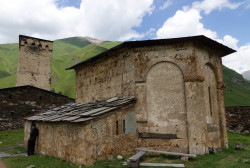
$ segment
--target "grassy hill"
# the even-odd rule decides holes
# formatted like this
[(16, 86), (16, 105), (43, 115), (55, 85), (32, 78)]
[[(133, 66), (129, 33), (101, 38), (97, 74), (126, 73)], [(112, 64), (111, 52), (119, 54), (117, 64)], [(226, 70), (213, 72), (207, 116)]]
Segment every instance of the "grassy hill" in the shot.
[[(116, 41), (112, 42), (107, 41), (100, 44), (93, 43), (86, 38), (78, 37), (72, 37), (53, 41), (54, 43), (52, 57), (52, 80), (51, 89), (53, 89), (57, 92), (61, 92), (65, 95), (71, 97), (75, 97), (75, 75), (74, 70), (66, 70), (64, 69), (100, 53), (117, 45), (121, 43)], [(223, 67), (224, 81), (227, 85), (227, 87), (224, 91), (225, 99), (225, 106), (243, 105), (250, 105), (250, 82), (244, 79), (241, 75), (234, 71), (226, 67)], [(18, 57), (18, 44), (17, 43), (13, 44), (0, 44), (0, 88), (14, 87), (16, 83), (16, 73)]]
[(250, 82), (244, 79), (242, 75), (224, 66), (223, 67), (224, 82), (228, 85), (224, 91), (225, 103), (226, 106), (235, 106), (246, 105), (250, 106)]
[[(74, 70), (70, 70), (66, 71), (65, 68), (69, 67), (90, 57), (98, 54), (121, 43), (116, 41), (112, 42), (107, 41), (100, 44), (99, 45), (91, 43), (92, 42), (81, 37), (72, 37), (63, 39), (55, 40), (53, 45), (52, 60), (52, 78), (51, 89), (53, 89), (57, 92), (62, 92), (63, 94), (73, 98), (75, 97), (75, 75)], [(0, 47), (0, 88), (14, 87), (16, 84), (16, 75), (18, 60), (18, 46), (17, 42), (12, 44), (1, 44)]]

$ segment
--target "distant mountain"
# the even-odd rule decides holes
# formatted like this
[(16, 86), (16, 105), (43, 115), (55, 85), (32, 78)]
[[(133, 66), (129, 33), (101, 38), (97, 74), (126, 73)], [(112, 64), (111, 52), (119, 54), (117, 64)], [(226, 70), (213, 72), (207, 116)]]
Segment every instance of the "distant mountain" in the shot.
[(244, 78), (250, 81), (250, 70), (243, 72), (242, 75)]
[[(54, 41), (52, 56), (52, 82), (51, 89), (53, 89), (57, 92), (61, 92), (65, 95), (71, 97), (75, 97), (75, 75), (74, 70), (66, 70), (64, 69), (89, 58), (117, 45), (121, 43), (116, 41), (113, 42), (97, 40), (90, 37), (72, 37), (70, 38), (60, 39)], [(223, 67), (224, 81), (227, 85), (227, 87), (224, 91), (225, 99), (225, 106), (244, 105), (250, 105), (250, 82), (244, 79), (243, 76), (232, 70), (226, 67)], [(0, 88), (14, 87), (16, 83), (16, 75), (18, 56), (18, 44), (17, 43), (13, 44), (0, 44)]]

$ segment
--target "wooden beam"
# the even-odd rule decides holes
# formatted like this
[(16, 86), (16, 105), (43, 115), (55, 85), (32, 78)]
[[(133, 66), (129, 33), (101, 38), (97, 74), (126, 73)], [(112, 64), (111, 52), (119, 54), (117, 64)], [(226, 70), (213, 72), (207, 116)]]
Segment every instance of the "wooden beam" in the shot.
[[(185, 165), (183, 164), (173, 164), (159, 163), (147, 163), (141, 162), (143, 163), (139, 163), (139, 166), (150, 167), (170, 167), (181, 168), (185, 168)], [(123, 162), (123, 166), (127, 166), (128, 165), (127, 162)]]
[(136, 148), (137, 151), (141, 151), (154, 153), (158, 153), (168, 155), (183, 156), (192, 157), (196, 157), (196, 155), (192, 154), (177, 153), (173, 152), (159, 151), (146, 149), (138, 148)]
[(133, 168), (138, 168), (140, 165), (140, 158), (147, 152), (141, 151), (138, 152), (127, 160), (127, 163), (128, 167)]
[(135, 161), (141, 158), (146, 152), (142, 151), (140, 151), (128, 159), (131, 161)]
[(177, 139), (177, 135), (175, 134), (165, 134), (151, 133), (139, 133), (139, 138), (152, 139)]

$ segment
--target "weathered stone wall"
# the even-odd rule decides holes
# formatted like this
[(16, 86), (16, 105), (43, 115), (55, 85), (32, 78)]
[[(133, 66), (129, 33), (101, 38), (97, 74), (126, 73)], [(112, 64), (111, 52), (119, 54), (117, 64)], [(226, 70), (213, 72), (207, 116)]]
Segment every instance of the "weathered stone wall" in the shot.
[(79, 67), (76, 71), (76, 102), (87, 102), (114, 97), (123, 96), (129, 96), (134, 95), (134, 87), (133, 83), (134, 79), (134, 70), (133, 57), (128, 54), (128, 51), (125, 51), (121, 53), (115, 53), (108, 56), (108, 59), (106, 58), (93, 62), (91, 62), (83, 66)]
[(29, 86), (24, 86), (22, 87), (17, 87), (4, 89), (0, 89), (0, 131), (5, 130), (15, 129), (19, 128), (23, 128), (24, 122), (24, 118), (35, 114), (38, 113), (43, 110), (52, 107), (56, 107), (70, 102), (74, 102), (74, 100), (62, 95)]
[[(95, 161), (110, 158), (110, 159), (119, 154), (122, 155), (128, 155), (134, 153), (137, 145), (137, 135), (135, 132), (136, 124), (135, 120), (131, 120), (131, 118), (135, 118), (134, 106), (132, 105), (112, 112), (108, 114), (97, 119), (82, 123), (58, 122), (37, 122), (36, 124), (39, 131), (39, 137), (37, 143), (37, 147), (36, 152), (46, 155), (59, 157), (79, 164), (92, 165)], [(25, 137), (24, 141), (26, 147), (29, 136), (31, 122), (27, 121), (25, 123)]]
[(227, 127), (228, 130), (233, 132), (244, 133), (249, 134), (250, 132), (250, 106), (234, 106), (230, 107), (226, 107), (226, 111)]
[(19, 38), (19, 53), (18, 66), (17, 73), (16, 86), (30, 85), (47, 90), (50, 90), (51, 80), (51, 55), (53, 48), (53, 42), (51, 41), (44, 40), (20, 35)]
[(85, 102), (117, 96), (130, 95), (134, 95), (137, 99), (135, 110), (136, 114), (137, 130), (138, 134), (151, 133), (162, 134), (171, 136), (175, 134), (177, 138), (168, 140), (160, 138), (147, 139), (139, 137), (138, 146), (156, 148), (164, 148), (170, 151), (176, 151), (197, 154), (203, 154), (208, 152), (208, 147), (227, 147), (227, 139), (224, 104), (223, 90), (224, 86), (222, 72), (221, 53), (213, 48), (205, 47), (201, 44), (190, 42), (177, 43), (179, 44), (128, 48), (124, 48), (121, 50), (99, 59), (91, 61), (76, 69), (77, 87), (76, 96), (77, 102)]

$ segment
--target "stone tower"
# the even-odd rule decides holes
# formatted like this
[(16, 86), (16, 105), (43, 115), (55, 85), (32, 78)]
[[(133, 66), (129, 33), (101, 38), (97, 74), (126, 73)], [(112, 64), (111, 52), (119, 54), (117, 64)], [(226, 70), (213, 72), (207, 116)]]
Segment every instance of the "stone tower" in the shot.
[(53, 41), (50, 41), (31, 37), (20, 35), (19, 36), (19, 55), (17, 73), (16, 86), (31, 85), (42, 89), (49, 90), (50, 90), (51, 84), (51, 55), (53, 48)]

